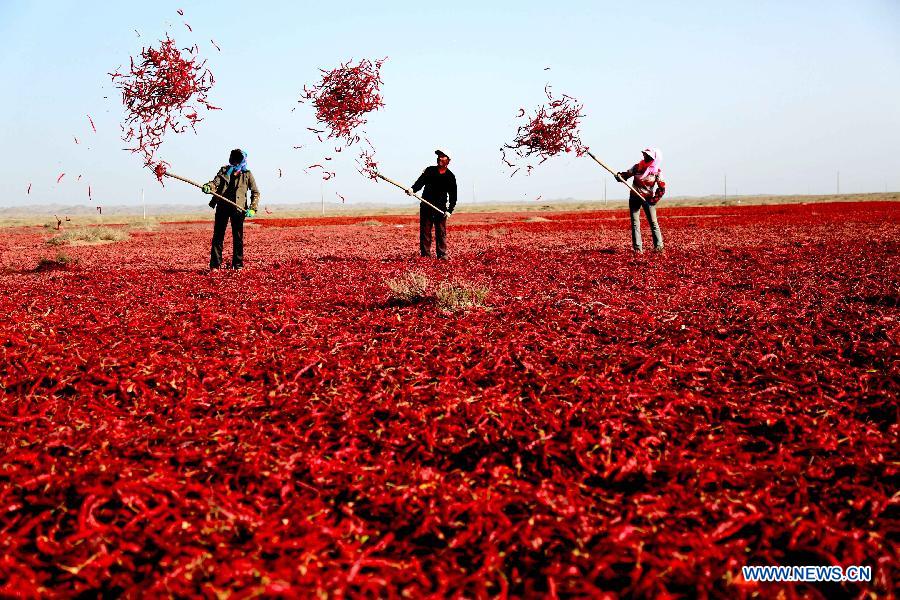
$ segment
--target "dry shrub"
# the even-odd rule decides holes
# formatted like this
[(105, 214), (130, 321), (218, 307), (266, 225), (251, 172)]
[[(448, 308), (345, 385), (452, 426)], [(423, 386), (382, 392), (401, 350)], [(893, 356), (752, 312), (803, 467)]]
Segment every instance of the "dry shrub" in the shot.
[(138, 232), (154, 232), (159, 230), (160, 225), (158, 221), (154, 220), (149, 220), (145, 221), (136, 222), (129, 224), (129, 231)]
[(35, 271), (39, 272), (65, 269), (70, 266), (75, 264), (76, 260), (61, 252), (59, 252), (55, 258), (49, 258), (45, 257), (40, 259), (36, 268)]
[(464, 282), (443, 282), (438, 287), (436, 291), (437, 305), (442, 309), (450, 312), (485, 306), (485, 301), (489, 290), (488, 287), (476, 285)]
[(395, 304), (405, 305), (418, 303), (424, 299), (426, 295), (429, 283), (427, 278), (424, 274), (414, 271), (410, 271), (405, 273), (402, 277), (388, 280), (387, 284), (391, 291), (390, 301)]
[(414, 271), (408, 271), (401, 277), (388, 280), (387, 284), (391, 292), (389, 300), (389, 304), (403, 306), (417, 304), (427, 300), (436, 302), (438, 308), (445, 311), (452, 312), (480, 307), (484, 307), (489, 290), (487, 286), (478, 285), (462, 281), (445, 281), (437, 285), (432, 295), (430, 291), (431, 283), (424, 274)]
[(538, 216), (534, 216), (526, 219), (525, 220), (526, 223), (549, 222), (550, 222), (550, 219)]
[(128, 239), (128, 233), (122, 230), (105, 227), (90, 227), (68, 231), (47, 241), (48, 244), (57, 245), (84, 243), (90, 244), (93, 243), (116, 242)]
[(365, 226), (382, 226), (385, 224), (384, 223), (377, 220), (366, 220), (359, 223), (358, 224), (358, 225)]

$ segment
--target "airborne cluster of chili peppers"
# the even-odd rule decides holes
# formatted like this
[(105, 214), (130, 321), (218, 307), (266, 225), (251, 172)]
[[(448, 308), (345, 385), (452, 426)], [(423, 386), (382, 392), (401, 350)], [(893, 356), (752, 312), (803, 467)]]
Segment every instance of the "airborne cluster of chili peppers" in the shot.
[[(380, 69), (385, 59), (375, 60), (362, 59), (356, 65), (349, 61), (332, 70), (321, 69), (322, 77), (319, 83), (310, 88), (304, 86), (300, 102), (309, 101), (315, 109), (315, 117), (318, 123), (327, 128), (327, 139), (341, 139), (346, 148), (362, 140), (358, 128), (366, 124), (368, 113), (385, 106), (380, 93), (381, 80)], [(361, 165), (360, 172), (371, 177), (370, 173), (377, 169), (377, 164), (374, 159), (374, 148), (361, 151), (359, 161)], [(324, 141), (321, 135), (324, 131), (308, 128), (318, 136), (319, 141)], [(324, 169), (323, 179), (330, 179), (335, 174)], [(335, 151), (340, 152), (343, 148), (337, 147)]]
[[(627, 219), (607, 211), (547, 214), (538, 222), (520, 214), (460, 215), (451, 235), (453, 262), (435, 264), (412, 257), (416, 216), (376, 216), (385, 227), (360, 226), (365, 216), (260, 221), (245, 271), (213, 280), (200, 272), (209, 229), (192, 224), (169, 224), (114, 245), (65, 249), (76, 262), (42, 272), (31, 269), (52, 252), (34, 228), (0, 238), (0, 311), (13, 316), (0, 322), (0, 596), (352, 597), (638, 597), (643, 598), (890, 597), (898, 584), (897, 510), (898, 366), (898, 228), (895, 202), (669, 210), (660, 216), (668, 247), (666, 256), (631, 256)], [(444, 314), (432, 300), (396, 307), (385, 281), (419, 270), (436, 286), (447, 279), (489, 286), (488, 308)], [(739, 573), (744, 564), (870, 565), (874, 582), (834, 584), (748, 584)], [(253, 299), (235, 312), (233, 298)]]
[(142, 155), (146, 166), (152, 169), (160, 179), (167, 166), (154, 158), (160, 146), (167, 131), (178, 133), (194, 128), (201, 119), (197, 111), (202, 107), (208, 110), (218, 110), (208, 100), (208, 94), (214, 83), (214, 77), (198, 56), (199, 50), (196, 45), (190, 48), (180, 49), (174, 40), (167, 36), (157, 48), (151, 47), (144, 48), (136, 59), (131, 58), (129, 71), (125, 73), (114, 72), (109, 75), (121, 93), (126, 113), (122, 128), (124, 141), (132, 145), (127, 149)]
[(322, 79), (318, 84), (310, 88), (304, 87), (301, 101), (309, 101), (315, 109), (316, 121), (328, 128), (328, 138), (341, 139), (348, 145), (360, 140), (355, 130), (366, 123), (367, 114), (384, 106), (380, 91), (381, 80), (380, 71), (384, 59), (372, 61), (363, 58), (358, 64), (354, 65), (349, 61), (332, 70), (322, 70)]
[[(554, 98), (550, 86), (545, 86), (545, 93), (548, 99), (547, 103), (538, 107), (533, 117), (527, 117), (525, 109), (520, 109), (518, 117), (526, 119), (526, 123), (518, 127), (516, 135), (512, 142), (501, 147), (502, 160), (510, 167), (517, 166), (507, 158), (506, 150), (511, 150), (518, 158), (525, 159), (539, 157), (541, 163), (553, 156), (566, 152), (575, 152), (579, 157), (588, 150), (581, 141), (578, 127), (583, 106), (570, 96), (564, 94), (559, 98)], [(534, 166), (528, 165), (529, 174)]]
[(358, 162), (359, 168), (359, 172), (365, 176), (373, 180), (377, 180), (378, 168), (374, 153), (374, 148), (361, 150)]

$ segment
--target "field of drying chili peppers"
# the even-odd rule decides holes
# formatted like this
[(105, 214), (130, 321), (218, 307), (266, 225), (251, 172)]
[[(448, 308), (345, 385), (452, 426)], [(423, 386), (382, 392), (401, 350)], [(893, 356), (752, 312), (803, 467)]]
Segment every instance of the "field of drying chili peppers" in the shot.
[[(450, 224), (451, 263), (417, 259), (417, 216), (258, 221), (247, 230), (248, 267), (241, 273), (205, 274), (211, 223), (172, 223), (115, 244), (66, 248), (74, 264), (38, 268), (39, 259), (55, 255), (42, 228), (7, 229), (0, 235), (0, 444), (0, 594), (45, 595), (362, 595), (371, 597), (468, 596), (783, 597), (891, 596), (898, 580), (898, 252), (897, 205), (888, 203), (661, 209), (666, 255), (631, 256), (627, 214), (609, 212), (457, 215)], [(434, 282), (453, 280), (489, 286), (486, 309), (442, 313), (431, 299), (406, 307), (392, 303), (386, 280), (418, 269)], [(871, 584), (748, 584), (739, 573), (744, 564), (871, 565)]]

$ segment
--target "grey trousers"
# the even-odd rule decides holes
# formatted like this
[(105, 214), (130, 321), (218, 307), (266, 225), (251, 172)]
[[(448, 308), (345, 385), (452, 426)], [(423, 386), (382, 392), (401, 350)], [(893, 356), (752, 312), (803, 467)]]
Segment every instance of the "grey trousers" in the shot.
[(636, 251), (642, 251), (642, 241), (640, 227), (640, 212), (642, 207), (650, 226), (655, 250), (662, 250), (664, 246), (662, 234), (659, 225), (656, 214), (655, 206), (646, 201), (636, 198), (632, 194), (629, 200), (629, 205), (631, 222), (633, 249)]

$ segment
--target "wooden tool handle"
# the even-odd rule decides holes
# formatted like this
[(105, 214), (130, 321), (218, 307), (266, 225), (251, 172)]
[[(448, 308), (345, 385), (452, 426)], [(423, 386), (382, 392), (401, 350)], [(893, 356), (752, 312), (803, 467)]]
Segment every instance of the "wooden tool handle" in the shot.
[[(165, 176), (173, 178), (184, 182), (192, 185), (202, 190), (202, 185), (194, 181), (189, 179), (170, 172), (166, 172)], [(228, 199), (221, 195), (215, 192), (211, 192), (212, 196), (233, 206), (239, 210), (246, 210), (239, 206), (233, 201)]]
[[(619, 182), (618, 173), (613, 170), (589, 151), (587, 151), (588, 156), (598, 163), (602, 167), (608, 171), (615, 176), (617, 181)], [(637, 191), (628, 181), (622, 180), (622, 184), (623, 183), (635, 194), (640, 198), (645, 201), (650, 201)]]
[[(410, 194), (421, 202), (425, 204), (444, 216), (446, 217), (447, 213), (443, 210), (439, 209), (421, 197), (414, 193)], [(376, 172), (375, 175), (379, 178), (405, 191), (408, 189), (402, 185)]]

